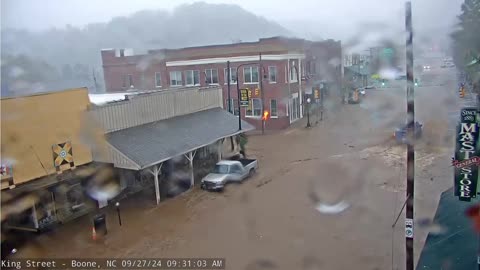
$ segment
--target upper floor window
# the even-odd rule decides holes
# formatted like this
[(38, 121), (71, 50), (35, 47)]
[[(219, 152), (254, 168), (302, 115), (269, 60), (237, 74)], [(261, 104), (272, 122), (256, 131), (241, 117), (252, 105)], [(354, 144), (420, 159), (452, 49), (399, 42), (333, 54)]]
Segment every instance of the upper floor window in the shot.
[(244, 83), (258, 83), (259, 81), (259, 72), (258, 67), (245, 67), (244, 70)]
[(276, 66), (269, 66), (268, 69), (269, 82), (271, 83), (275, 83), (277, 80), (277, 70)]
[(181, 86), (183, 82), (182, 81), (182, 72), (180, 71), (171, 71), (170, 74), (170, 85), (173, 86)]
[(206, 69), (205, 71), (206, 79), (206, 83), (209, 84), (218, 84), (218, 70), (216, 69)]
[(294, 65), (295, 63), (294, 61), (290, 68), (290, 82), (297, 82), (298, 80), (298, 67)]
[(186, 72), (185, 70), (186, 84), (187, 85), (191, 86), (196, 85), (200, 85), (200, 80), (199, 71), (197, 70), (187, 70)]
[[(237, 79), (236, 68), (232, 68), (231, 66), (230, 71), (230, 83), (232, 84), (236, 83)], [(225, 68), (224, 71), (225, 84), (227, 84), (228, 70), (229, 69)]]
[(155, 72), (155, 87), (161, 87), (161, 73), (159, 72)]
[(123, 76), (123, 85), (122, 85), (124, 88), (131, 87), (131, 88), (134, 87), (133, 80), (133, 76), (130, 74)]

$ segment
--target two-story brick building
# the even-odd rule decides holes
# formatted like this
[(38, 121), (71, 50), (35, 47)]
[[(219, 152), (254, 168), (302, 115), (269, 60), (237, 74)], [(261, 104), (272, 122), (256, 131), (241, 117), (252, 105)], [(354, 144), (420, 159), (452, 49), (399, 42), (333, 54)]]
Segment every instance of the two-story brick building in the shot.
[[(342, 51), (340, 42), (331, 40), (318, 42), (278, 37), (261, 39), (257, 42), (246, 42), (242, 43), (173, 49), (150, 50), (145, 54), (135, 56), (131, 50), (123, 49), (109, 49), (101, 51), (107, 92), (118, 92), (132, 90), (143, 90), (160, 89), (169, 87), (219, 85), (223, 88), (224, 108), (228, 108), (228, 97), (232, 105), (231, 110), (238, 116), (237, 79), (240, 89), (249, 88), (251, 95), (249, 106), (241, 109), (241, 116), (257, 128), (261, 127), (261, 118), (264, 110), (269, 110), (270, 118), (266, 124), (266, 129), (279, 129), (288, 127), (290, 124), (303, 117), (303, 98), (306, 91), (310, 92), (315, 83), (321, 80), (335, 82), (341, 82)], [(230, 65), (230, 92), (228, 84), (227, 61)]]

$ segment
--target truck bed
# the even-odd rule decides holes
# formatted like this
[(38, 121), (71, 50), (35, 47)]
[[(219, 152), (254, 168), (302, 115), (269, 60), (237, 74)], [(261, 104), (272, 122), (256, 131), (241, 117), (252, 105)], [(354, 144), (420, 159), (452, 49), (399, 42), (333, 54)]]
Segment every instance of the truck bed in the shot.
[(253, 159), (238, 159), (238, 162), (239, 160), (244, 167), (245, 167), (250, 164), (254, 162), (255, 161), (257, 160)]

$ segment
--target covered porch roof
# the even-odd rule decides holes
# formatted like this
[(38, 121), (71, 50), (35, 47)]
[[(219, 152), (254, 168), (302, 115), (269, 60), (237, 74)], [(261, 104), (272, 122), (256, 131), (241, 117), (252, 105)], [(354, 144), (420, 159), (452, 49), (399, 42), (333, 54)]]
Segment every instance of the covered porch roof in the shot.
[(117, 167), (138, 170), (144, 169), (180, 155), (185, 154), (194, 150), (214, 143), (220, 139), (255, 129), (254, 127), (246, 122), (242, 120), (242, 130), (238, 130), (238, 118), (220, 107), (206, 110), (141, 125), (113, 132), (106, 134), (106, 139), (113, 149), (126, 159), (113, 165)]

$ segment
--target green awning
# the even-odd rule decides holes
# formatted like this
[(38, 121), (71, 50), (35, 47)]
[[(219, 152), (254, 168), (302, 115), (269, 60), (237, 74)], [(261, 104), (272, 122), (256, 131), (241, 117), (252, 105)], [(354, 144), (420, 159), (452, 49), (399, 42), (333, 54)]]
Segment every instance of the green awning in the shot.
[(471, 220), (465, 214), (465, 210), (479, 202), (476, 201), (468, 202), (459, 201), (454, 195), (453, 187), (442, 193), (436, 213), (433, 222), (446, 229), (446, 233), (440, 234), (435, 234), (429, 233), (419, 259), (416, 269), (420, 269), (425, 270), (429, 269), (433, 270), (446, 269), (446, 264), (451, 267), (447, 269), (478, 269), (477, 262), (477, 252), (479, 243), (478, 236), (473, 229)]

